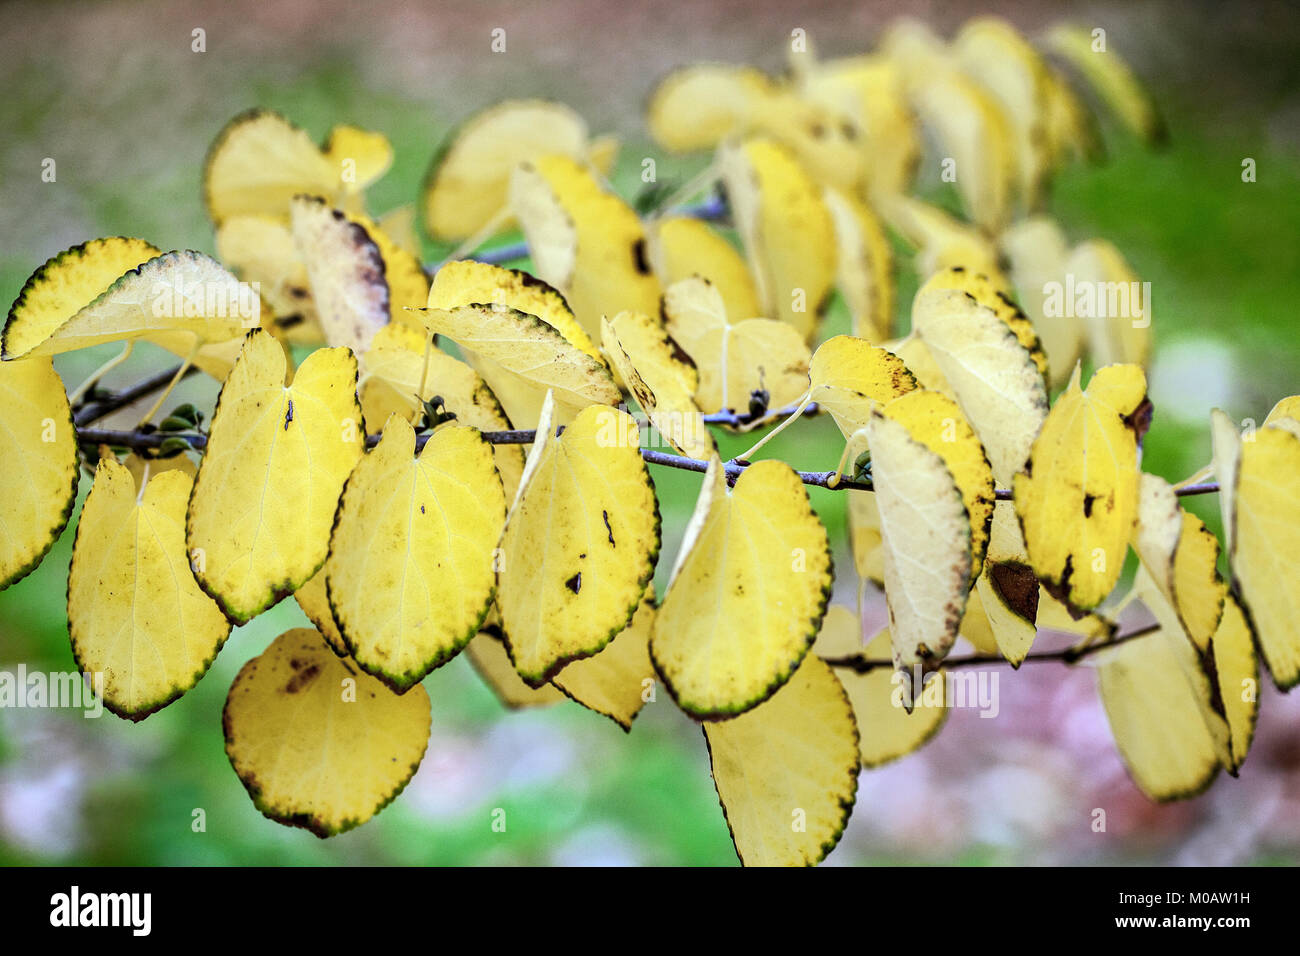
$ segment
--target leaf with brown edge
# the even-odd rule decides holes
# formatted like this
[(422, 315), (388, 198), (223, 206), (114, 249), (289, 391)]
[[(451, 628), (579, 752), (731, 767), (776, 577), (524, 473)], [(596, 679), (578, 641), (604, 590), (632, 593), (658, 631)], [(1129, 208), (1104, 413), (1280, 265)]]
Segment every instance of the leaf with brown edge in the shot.
[(331, 208), (319, 197), (296, 196), (290, 204), (292, 233), (297, 250), (305, 264), (318, 319), (328, 345), (350, 347), (357, 356), (364, 355), (375, 333), (390, 321), (390, 295), (385, 273), (385, 263), (378, 246), (364, 228), (348, 219), (341, 210)]
[(651, 630), (657, 608), (652, 584), (647, 590), (631, 621), (607, 646), (594, 656), (575, 661), (567, 665), (550, 682), (574, 701), (595, 712), (607, 716), (625, 730), (630, 732), (633, 720), (647, 701), (646, 691), (655, 683), (655, 674), (648, 647)]
[(106, 707), (118, 715), (138, 722), (182, 696), (203, 677), (228, 636), (231, 627), (218, 606), (199, 587), (189, 570), (183, 525), (193, 479), (176, 469), (150, 476), (141, 489), (126, 467), (111, 458), (99, 461), (94, 482), (81, 515), (69, 573), (67, 607), (73, 654), (81, 671), (103, 675), (101, 693)]
[(187, 545), (196, 578), (232, 621), (243, 624), (311, 579), (325, 561), (335, 511), (344, 482), (362, 453), (363, 435), (356, 395), (356, 360), (347, 349), (319, 349), (307, 357), (286, 386), (287, 360), (281, 344), (262, 330), (251, 332), (220, 394), (190, 503), (187, 521)]
[(641, 313), (623, 312), (611, 318), (602, 318), (602, 346), (613, 368), (664, 439), (681, 455), (704, 461), (714, 450), (715, 444), (693, 399), (698, 383), (698, 371), (657, 321)]
[(729, 492), (717, 455), (713, 456), (653, 630), (650, 650), (656, 668), (673, 698), (686, 713), (701, 720), (724, 719), (756, 708), (789, 680), (812, 644), (829, 598), (834, 573), (825, 531), (797, 474), (782, 462), (765, 459), (745, 469)]
[(915, 693), (916, 675), (935, 670), (955, 642), (969, 591), (972, 563), (971, 523), (958, 484), (942, 457), (911, 435), (906, 425), (876, 410), (866, 430), (872, 458), (872, 474), (880, 520), (885, 591), (889, 609), (894, 665)]
[(1080, 372), (1077, 366), (1068, 388), (1059, 396), (1039, 433), (1024, 471), (1014, 476), (1013, 491), (1015, 505), (1032, 565), (1045, 587), (1077, 612), (1094, 609), (1112, 592), (1121, 572), (1138, 509), (1138, 442), (1144, 408), (1148, 408), (1145, 373), (1135, 365), (1116, 365), (1097, 370), (1086, 391), (1080, 388)]
[(66, 391), (50, 357), (0, 362), (0, 434), (4, 441), (6, 463), (0, 474), (0, 591), (34, 570), (61, 535), (74, 507), (79, 474), (76, 434)]
[(586, 407), (556, 438), (549, 415), (544, 414), (501, 540), (497, 600), (507, 647), (520, 676), (533, 688), (546, 683), (570, 662), (599, 653), (630, 621), (652, 576), (660, 545), (660, 519), (653, 484), (639, 450), (639, 427), (628, 414), (608, 406)]
[(430, 701), (422, 686), (398, 696), (377, 679), (356, 671), (329, 650), (318, 631), (299, 628), (281, 633), (261, 655), (249, 661), (233, 681), (222, 715), (227, 755), (257, 808), (268, 818), (290, 826), (302, 827), (325, 839), (365, 823), (395, 798), (411, 779), (423, 758), (431, 725)]
[(356, 664), (401, 694), (460, 651), (478, 631), (491, 604), (495, 586), (496, 548), (505, 519), (506, 504), (489, 445), (475, 429), (450, 423), (438, 427), (417, 454), (415, 430), (402, 417), (390, 417), (379, 443), (358, 462), (348, 480), (338, 506), (325, 567), (329, 603), (340, 632)]
[(737, 717), (703, 725), (714, 781), (739, 858), (744, 866), (805, 866), (818, 864), (838, 843), (856, 800), (859, 759), (858, 731), (849, 699), (832, 670), (815, 655), (808, 655), (788, 683), (763, 704)]

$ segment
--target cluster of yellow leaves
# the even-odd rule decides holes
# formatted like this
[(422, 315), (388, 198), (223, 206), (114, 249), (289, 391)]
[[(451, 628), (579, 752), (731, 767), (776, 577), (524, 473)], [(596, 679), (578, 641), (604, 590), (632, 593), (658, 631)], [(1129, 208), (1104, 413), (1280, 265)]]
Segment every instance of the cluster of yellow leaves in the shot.
[[(1163, 480), (1141, 472), (1150, 304), (1127, 298), (1120, 316), (1075, 297), (1071, 287), (1138, 287), (1120, 252), (1099, 239), (1071, 244), (1039, 210), (1049, 181), (1069, 158), (1098, 153), (1092, 114), (1039, 49), (1002, 21), (977, 18), (947, 42), (911, 20), (894, 24), (871, 54), (823, 62), (796, 36), (787, 79), (746, 67), (695, 66), (669, 75), (650, 97), (648, 126), (666, 150), (714, 150), (708, 177), (724, 186), (733, 233), (671, 210), (642, 217), (604, 182), (618, 149), (559, 103), (506, 101), (465, 121), (433, 160), (418, 207), (427, 234), (472, 247), (514, 225), (524, 233), (533, 273), (453, 257), (427, 277), (408, 208), (372, 220), (364, 192), (393, 162), (383, 135), (339, 125), (321, 146), (278, 114), (258, 110), (233, 119), (210, 150), (202, 188), (221, 261), (125, 238), (95, 239), (37, 269), (10, 311), (2, 335), (0, 426), (21, 465), (0, 475), (0, 587), (34, 568), (69, 519), (79, 471), (77, 430), (52, 355), (101, 343), (142, 339), (173, 351), (223, 383), (200, 458), (100, 454), (78, 529), (67, 591), (72, 650), (81, 667), (103, 673), (106, 706), (135, 721), (174, 701), (200, 680), (230, 633), (291, 593), (315, 627), (285, 632), (235, 678), (223, 716), (228, 756), (257, 806), (269, 817), (328, 837), (368, 820), (399, 793), (422, 760), (432, 713), (423, 679), (462, 652), (510, 708), (573, 700), (628, 729), (658, 683), (703, 728), (718, 794), (738, 853), (745, 864), (816, 864), (838, 842), (856, 798), (858, 772), (915, 751), (947, 716), (944, 663), (959, 638), (1018, 667), (1041, 629), (1075, 634), (1093, 664), (1119, 749), (1140, 788), (1157, 800), (1191, 794), (1244, 761), (1255, 724), (1256, 645), (1279, 687), (1300, 682), (1294, 542), (1300, 519), (1300, 403), (1288, 399), (1245, 435), (1218, 413), (1212, 424), (1230, 579), (1218, 575), (1219, 544)], [(794, 422), (814, 404), (839, 427), (850, 527), (857, 584), (882, 583), (889, 625), (867, 631), (861, 608), (832, 607), (832, 545), (797, 472), (781, 461), (722, 462), (706, 419), (745, 429), (792, 405)], [(704, 479), (660, 600), (653, 584), (661, 543), (658, 499), (640, 445), (650, 426)], [(1127, 66), (1064, 26), (1046, 37), (1137, 135), (1154, 142), (1163, 128)], [(955, 167), (961, 218), (911, 196), (925, 144)], [(912, 248), (919, 280), (907, 335), (897, 339), (894, 237)], [(1133, 597), (1151, 613), (1152, 626), (1116, 640), (1111, 608)], [(821, 318), (835, 294), (846, 304), (853, 334), (822, 337)], [(1130, 545), (1142, 569), (1127, 595), (1116, 594)], [(1083, 387), (1082, 358), (1097, 366)]]

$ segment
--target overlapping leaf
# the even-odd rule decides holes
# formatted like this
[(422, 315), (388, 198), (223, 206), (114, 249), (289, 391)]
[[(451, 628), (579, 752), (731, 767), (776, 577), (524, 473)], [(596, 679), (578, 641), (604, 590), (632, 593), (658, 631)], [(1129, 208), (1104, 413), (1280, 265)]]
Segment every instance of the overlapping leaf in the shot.
[(81, 671), (103, 675), (102, 695), (105, 704), (114, 714), (140, 721), (183, 695), (205, 674), (231, 629), (219, 607), (200, 589), (190, 571), (185, 542), (185, 515), (192, 485), (191, 476), (175, 469), (152, 475), (141, 489), (127, 467), (110, 458), (100, 461), (81, 516), (68, 581), (68, 615), (73, 654)]
[(699, 719), (725, 718), (746, 712), (769, 698), (795, 671), (817, 634), (830, 591), (833, 570), (825, 530), (812, 510), (800, 478), (784, 463), (764, 460), (748, 467), (728, 492), (720, 461), (712, 459), (675, 570), (654, 626), (650, 649), (657, 670), (682, 710)]
[(262, 654), (247, 663), (232, 683), (223, 714), (227, 755), (258, 809), (267, 817), (288, 825), (302, 827), (324, 839), (361, 825), (391, 802), (410, 780), (423, 758), (431, 725), (429, 699), (422, 686), (398, 696), (377, 679), (356, 671), (329, 650), (320, 634), (312, 629), (292, 629), (280, 635)]
[(296, 590), (316, 573), (326, 558), (331, 527), (342, 486), (361, 454), (363, 434), (356, 396), (356, 361), (347, 349), (321, 349), (311, 354), (296, 371), (292, 385), (286, 385), (287, 362), (282, 346), (266, 332), (251, 332), (220, 396), (188, 511), (187, 542), (196, 579), (233, 621), (241, 624)]

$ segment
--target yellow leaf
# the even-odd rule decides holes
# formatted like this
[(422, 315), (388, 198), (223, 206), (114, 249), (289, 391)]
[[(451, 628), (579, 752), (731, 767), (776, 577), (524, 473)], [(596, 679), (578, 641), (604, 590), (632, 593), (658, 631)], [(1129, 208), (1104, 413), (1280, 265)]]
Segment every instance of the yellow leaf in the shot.
[[(1094, 363), (1098, 366), (1119, 363), (1147, 364), (1151, 343), (1150, 328), (1152, 317), (1149, 292), (1115, 246), (1108, 241), (1093, 239), (1078, 244), (1070, 253), (1064, 269), (1071, 280), (1056, 305), (1081, 317)], [(1074, 293), (1074, 302), (1067, 301), (1071, 288)]]
[(461, 240), (477, 233), (506, 209), (510, 176), (517, 165), (550, 154), (561, 154), (580, 161), (586, 155), (588, 135), (586, 123), (570, 108), (558, 103), (536, 100), (506, 100), (471, 117), (450, 134), (426, 173), (421, 205), (426, 230), (436, 239)]
[(792, 325), (806, 341), (813, 337), (834, 286), (837, 258), (835, 229), (818, 185), (786, 148), (766, 139), (753, 139), (739, 145), (725, 147), (719, 151), (718, 163), (738, 232), (743, 240), (765, 315)]
[(987, 556), (970, 603), (974, 606), (978, 601), (978, 610), (986, 620), (994, 649), (1016, 667), (1025, 659), (1036, 637), (1041, 588), (1030, 562), (1012, 501), (998, 501), (994, 508)]
[(1115, 52), (1105, 48), (1097, 51), (1091, 29), (1059, 22), (1047, 33), (1046, 42), (1050, 49), (1067, 60), (1083, 77), (1105, 104), (1129, 130), (1149, 145), (1161, 145), (1168, 139), (1168, 131), (1148, 92), (1136, 78), (1128, 64)]
[(1035, 209), (1040, 205), (1048, 174), (1048, 142), (1046, 126), (1047, 69), (1039, 54), (1011, 24), (996, 17), (980, 16), (967, 21), (953, 40), (953, 53), (959, 67), (986, 90), (1001, 107), (1007, 120), (1014, 148), (1015, 166), (1018, 174), (1017, 191), (1022, 208)]
[(726, 409), (747, 410), (754, 392), (766, 392), (767, 407), (775, 410), (797, 401), (808, 388), (809, 350), (801, 335), (787, 323), (769, 319), (755, 318), (730, 323), (721, 296), (706, 280), (696, 277), (680, 281), (666, 291), (662, 307), (669, 335), (685, 349), (699, 370), (699, 385), (695, 396), (698, 407), (706, 414)]
[(1000, 279), (996, 280), (981, 272), (958, 266), (938, 271), (927, 280), (918, 295), (932, 289), (953, 289), (967, 293), (980, 305), (988, 309), (1005, 322), (1015, 335), (1017, 340), (1031, 355), (1039, 371), (1046, 376), (1048, 369), (1048, 361), (1032, 322), (1007, 293), (1008, 286)]
[(985, 447), (997, 482), (1004, 487), (1025, 462), (1048, 409), (1046, 383), (1031, 351), (1023, 345), (1007, 323), (968, 294), (957, 290), (937, 288), (919, 292), (913, 306), (913, 328), (924, 343)]
[[(877, 667), (860, 673), (847, 666), (835, 666), (832, 662), (832, 669), (849, 697), (858, 730), (861, 763), (868, 768), (880, 766), (917, 750), (937, 734), (947, 718), (949, 709), (944, 698), (945, 672), (941, 670), (931, 677), (938, 705), (924, 704), (925, 695), (910, 715), (901, 705), (897, 676), (887, 667)], [(858, 656), (865, 660), (889, 660), (891, 652), (891, 638), (887, 628), (863, 645), (860, 619), (844, 606), (831, 606), (813, 650), (819, 656), (830, 661)]]
[(1278, 401), (1265, 419), (1264, 425), (1279, 424), (1286, 419), (1300, 421), (1300, 395), (1286, 397)]
[(830, 414), (846, 439), (865, 426), (874, 408), (892, 401), (916, 388), (916, 381), (901, 359), (882, 348), (874, 347), (865, 339), (853, 336), (837, 335), (821, 344), (812, 357), (809, 369), (809, 398)]
[[(363, 360), (363, 380), (361, 402), (368, 431), (378, 431), (393, 413), (410, 418), (420, 401), (440, 400), (446, 412), (454, 414), (456, 421), (485, 432), (510, 430), (513, 426), (493, 392), (472, 368), (435, 347), (429, 351), (427, 369), (425, 363), (426, 335), (402, 325), (390, 324), (377, 332)], [(523, 446), (510, 444), (493, 445), (493, 454), (508, 500), (512, 500), (522, 474), (524, 459)]]
[(392, 165), (394, 153), (391, 143), (382, 133), (364, 130), (350, 125), (342, 124), (332, 129), (327, 139), (323, 152), (326, 159), (335, 167), (338, 176), (346, 189), (357, 191), (363, 190), (384, 175)]
[(826, 607), (832, 583), (832, 567), (826, 532), (813, 510), (798, 475), (781, 461), (765, 460), (746, 468), (728, 493), (720, 461), (713, 457), (675, 572), (654, 625), (650, 649), (657, 669), (674, 699), (687, 714), (702, 720), (740, 715), (766, 700), (792, 676), (813, 641)]
[[(120, 276), (97, 297), (81, 306), (73, 315), (48, 332), (44, 339), (28, 338), (23, 332), (34, 333), (36, 324), (14, 331), (14, 339), (25, 339), (33, 343), (22, 353), (7, 345), (6, 358), (49, 355), (125, 339), (146, 338), (162, 333), (185, 333), (190, 342), (220, 342), (237, 338), (259, 323), (261, 303), (254, 291), (241, 283), (213, 259), (197, 252), (172, 252), (157, 256)], [(42, 313), (41, 319), (52, 318), (52, 313)], [(16, 324), (12, 310), (9, 325)], [(43, 332), (47, 323), (37, 320)]]
[(1111, 592), (1119, 578), (1137, 514), (1138, 500), (1137, 442), (1146, 403), (1146, 379), (1139, 366), (1118, 365), (1097, 370), (1086, 392), (1080, 389), (1078, 369), (1044, 422), (1024, 471), (1015, 475), (1013, 487), (1015, 505), (1033, 567), (1047, 589), (1078, 612), (1093, 609)]
[(0, 430), (7, 460), (0, 473), (0, 591), (33, 571), (61, 534), (74, 507), (78, 478), (78, 461), (76, 437), (66, 391), (50, 357), (0, 362)]
[(244, 623), (305, 583), (324, 564), (330, 531), (342, 486), (362, 452), (363, 435), (356, 395), (356, 361), (347, 349), (322, 349), (312, 353), (296, 371), (292, 386), (285, 386), (287, 363), (282, 346), (267, 333), (251, 332), (220, 395), (189, 508), (186, 538), (192, 566), (201, 586), (216, 599), (232, 622)]
[(1201, 793), (1213, 780), (1220, 766), (1211, 738), (1202, 720), (1196, 697), (1184, 675), (1178, 656), (1193, 657), (1195, 653), (1182, 636), (1159, 632), (1127, 641), (1097, 654), (1098, 689), (1120, 754), (1139, 789), (1151, 799), (1159, 801), (1182, 799)]
[(593, 406), (582, 410), (557, 438), (544, 416), (502, 538), (497, 600), (510, 657), (527, 684), (539, 687), (569, 662), (596, 654), (628, 624), (650, 579), (659, 550), (659, 514), (652, 483), (639, 451), (639, 428), (628, 414), (607, 406)]
[(336, 347), (349, 347), (358, 356), (364, 355), (375, 333), (390, 321), (390, 295), (385, 273), (385, 262), (378, 246), (365, 229), (317, 197), (298, 196), (291, 201), (291, 226), (297, 252), (305, 264), (317, 316), (327, 343)]
[(227, 755), (258, 809), (269, 818), (286, 825), (302, 827), (323, 838), (349, 830), (367, 821), (394, 799), (411, 779), (424, 755), (431, 724), (429, 698), (421, 686), (399, 697), (373, 677), (355, 672), (327, 648), (320, 634), (312, 629), (292, 629), (277, 637), (267, 650), (244, 666), (232, 685), (223, 714)]
[(1017, 174), (1016, 143), (1006, 111), (985, 89), (952, 68), (940, 68), (911, 83), (910, 99), (921, 121), (938, 143), (938, 156), (953, 163), (957, 190), (970, 220), (990, 234), (1000, 231), (1008, 221)]
[(818, 864), (840, 839), (855, 802), (859, 767), (858, 736), (851, 705), (835, 674), (819, 658), (809, 655), (784, 688), (760, 706), (740, 716), (704, 725), (714, 780), (738, 856), (745, 866), (794, 866)]
[(835, 227), (837, 256), (836, 284), (849, 309), (853, 334), (874, 343), (882, 342), (892, 336), (894, 324), (895, 286), (893, 249), (878, 217), (862, 201), (851, 195), (827, 188), (823, 197)]
[(656, 610), (653, 589), (649, 586), (631, 622), (604, 649), (594, 656), (569, 663), (551, 682), (566, 695), (591, 710), (609, 717), (626, 731), (630, 731), (633, 720), (647, 700), (647, 691), (652, 690), (655, 682), (654, 668), (649, 655), (648, 644)]
[(542, 400), (548, 391), (553, 393), (562, 413), (562, 422), (588, 406), (618, 404), (621, 394), (606, 364), (571, 344), (554, 327), (537, 317), (503, 305), (469, 305), (447, 310), (431, 308), (421, 313), (428, 328), (455, 341), (468, 362), (496, 394), (512, 422), (526, 424), (536, 420)]
[(361, 459), (349, 478), (336, 515), (326, 567), (328, 596), (335, 620), (353, 658), (359, 666), (401, 694), (460, 651), (478, 631), (488, 611), (495, 588), (495, 551), (505, 519), (506, 504), (489, 445), (475, 429), (449, 424), (435, 430), (417, 456), (415, 430), (396, 415), (388, 420), (381, 442)]
[(596, 359), (601, 357), (592, 339), (578, 322), (561, 293), (549, 284), (525, 272), (490, 264), (467, 260), (446, 263), (438, 271), (430, 288), (427, 305), (431, 309), (447, 310), (474, 304), (492, 304), (505, 306), (539, 318), (556, 330), (569, 344)]
[(647, 237), (654, 270), (665, 288), (692, 276), (699, 276), (707, 280), (717, 289), (723, 300), (727, 314), (738, 319), (757, 317), (762, 313), (757, 291), (745, 260), (732, 244), (704, 221), (688, 217), (667, 217), (647, 224)]
[[(1196, 646), (1180, 621), (1174, 608), (1160, 592), (1144, 565), (1139, 568), (1132, 591), (1150, 611), (1155, 618), (1162, 632), (1167, 638), (1180, 644), (1177, 652), (1179, 665), (1191, 691), (1219, 762), (1234, 773), (1236, 767), (1230, 745), (1231, 731), (1226, 718), (1225, 705), (1219, 693), (1215, 672), (1213, 651), (1208, 645), (1203, 649)], [(1184, 647), (1192, 649), (1190, 654), (1185, 651)]]
[(745, 66), (701, 64), (674, 71), (661, 81), (651, 95), (647, 110), (647, 122), (651, 135), (658, 144), (673, 153), (713, 149), (731, 133), (744, 131), (754, 122), (774, 91), (772, 81), (758, 69)]
[(180, 697), (203, 677), (229, 634), (230, 626), (218, 606), (200, 589), (187, 565), (184, 520), (193, 480), (178, 469), (152, 475), (139, 493), (130, 471), (114, 459), (102, 459), (97, 466), (94, 484), (82, 511), (68, 579), (68, 615), (73, 654), (81, 671), (103, 675), (102, 697), (108, 710), (132, 720), (141, 720)]
[[(545, 706), (563, 701), (567, 698), (555, 685), (550, 683), (534, 688), (524, 683), (516, 671), (502, 640), (499, 625), (488, 623), (466, 647), (465, 654), (478, 674), (490, 687), (504, 706), (511, 710), (539, 706)], [(495, 610), (489, 617), (496, 617)]]
[(1082, 353), (1083, 328), (1073, 309), (1059, 308), (1049, 300), (1051, 287), (1063, 288), (1066, 278), (1067, 241), (1059, 226), (1047, 217), (1035, 217), (1015, 224), (999, 237), (1000, 247), (1009, 260), (1011, 277), (1018, 294), (1017, 300), (1022, 304), (1037, 334), (1047, 361), (1046, 377), (1049, 385), (1058, 385), (1066, 380)]
[(935, 670), (954, 644), (965, 607), (973, 566), (970, 518), (962, 500), (962, 492), (942, 458), (910, 434), (905, 423), (876, 411), (867, 427), (876, 500), (879, 511), (885, 590), (890, 614), (893, 657), (896, 669), (904, 673), (909, 687), (915, 688), (915, 673)]
[(333, 617), (333, 612), (329, 604), (328, 594), (326, 586), (326, 570), (323, 566), (317, 573), (294, 592), (295, 599), (304, 613), (320, 632), (331, 650), (340, 657), (349, 657), (350, 653)]
[(994, 511), (994, 479), (982, 445), (956, 403), (942, 394), (917, 388), (884, 405), (882, 411), (885, 416), (903, 424), (913, 440), (922, 444), (942, 459), (961, 493), (962, 503), (969, 517), (972, 585), (984, 562)]
[(217, 226), (228, 218), (240, 215), (270, 215), (287, 222), (290, 202), (296, 194), (319, 195), (331, 200), (342, 187), (340, 171), (325, 155), (306, 132), (278, 114), (267, 110), (254, 109), (234, 117), (220, 133), (208, 152), (203, 179), (203, 193), (209, 216)]
[[(1231, 485), (1230, 493), (1221, 495), (1225, 526), (1230, 526), (1229, 562), (1242, 606), (1254, 627), (1262, 654), (1276, 685), (1285, 691), (1300, 681), (1300, 640), (1294, 623), (1300, 618), (1300, 594), (1294, 584), (1300, 577), (1300, 550), (1295, 546), (1300, 537), (1300, 437), (1277, 423), (1255, 430), (1251, 441), (1236, 439), (1237, 467), (1218, 471), (1221, 485)], [(1220, 459), (1216, 438), (1216, 462)]]
[(901, 193), (909, 188), (920, 158), (921, 144), (915, 121), (906, 100), (901, 75), (897, 65), (878, 55), (848, 57), (816, 63), (799, 80), (799, 91), (804, 98), (823, 105), (844, 119), (855, 129), (864, 166), (863, 176), (865, 189), (874, 197)]
[(619, 377), (666, 441), (680, 454), (700, 460), (707, 459), (716, 447), (693, 398), (698, 382), (698, 372), (683, 351), (669, 338), (656, 320), (639, 313), (623, 312), (610, 319), (602, 319), (602, 340), (604, 349)]
[(1218, 627), (1224, 607), (1226, 589), (1217, 570), (1220, 547), (1217, 540), (1197, 517), (1181, 509), (1172, 487), (1161, 478), (1144, 473), (1140, 476), (1138, 512), (1132, 544), (1158, 591), (1174, 613), (1179, 625), (1200, 652), (1204, 652)]
[(1219, 694), (1224, 704), (1225, 714), (1230, 730), (1230, 745), (1235, 765), (1239, 768), (1246, 757), (1253, 741), (1258, 715), (1258, 666), (1252, 629), (1235, 598), (1228, 593), (1219, 626), (1212, 640)]
[(654, 314), (662, 290), (651, 269), (645, 232), (635, 212), (618, 196), (606, 190), (588, 168), (564, 155), (548, 155), (516, 168), (510, 184), (510, 208), (518, 219), (539, 277), (559, 289), (579, 322), (591, 338), (599, 335), (601, 317), (626, 310)]
[(120, 277), (161, 254), (160, 250), (141, 239), (114, 237), (94, 240), (73, 247), (51, 258), (31, 275), (11, 307), (0, 340), (5, 358), (26, 354), (46, 340), (61, 326), (102, 294)]
[(1047, 70), (1045, 109), (1045, 129), (1049, 159), (1059, 167), (1068, 159), (1081, 159), (1094, 163), (1104, 161), (1106, 153), (1096, 116), (1090, 107), (1081, 100), (1059, 70), (1049, 66)]

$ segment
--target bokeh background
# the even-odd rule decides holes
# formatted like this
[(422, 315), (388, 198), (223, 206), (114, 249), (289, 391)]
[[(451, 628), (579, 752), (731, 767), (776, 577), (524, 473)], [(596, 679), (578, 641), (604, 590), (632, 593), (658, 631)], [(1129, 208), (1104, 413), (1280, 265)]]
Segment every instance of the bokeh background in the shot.
[[(625, 142), (614, 184), (631, 197), (643, 156), (658, 158), (660, 179), (686, 177), (704, 161), (660, 156), (646, 137), (642, 112), (651, 85), (671, 67), (699, 60), (746, 61), (779, 71), (791, 28), (804, 27), (825, 57), (863, 52), (892, 15), (919, 15), (946, 35), (972, 13), (998, 12), (1032, 35), (1061, 17), (1100, 27), (1152, 88), (1172, 128), (1172, 146), (1152, 155), (1108, 125), (1109, 162), (1071, 168), (1058, 179), (1050, 207), (1072, 238), (1109, 237), (1154, 289), (1156, 356), (1150, 382), (1157, 415), (1146, 443), (1145, 468), (1175, 481), (1209, 462), (1208, 410), (1261, 420), (1277, 398), (1300, 391), (1300, 17), (1289, 3), (799, 3), (738, 0), (687, 3), (583, 2), (311, 3), (245, 0), (199, 4), (113, 2), (4, 4), (0, 12), (0, 298), (8, 303), (44, 259), (89, 237), (137, 234), (164, 248), (214, 249), (198, 188), (207, 144), (229, 118), (251, 105), (277, 109), (319, 137), (338, 121), (383, 131), (396, 145), (396, 165), (369, 193), (375, 212), (412, 202), (434, 148), (457, 120), (504, 97), (551, 96), (576, 106), (597, 133), (616, 132)], [(285, 628), (306, 623), (290, 600), (234, 632), (212, 669), (189, 695), (139, 725), (67, 711), (0, 710), (0, 863), (179, 864), (736, 864), (711, 780), (701, 732), (660, 694), (626, 735), (611, 722), (568, 702), (548, 710), (508, 713), (461, 658), (428, 677), (434, 728), (423, 765), (403, 795), (365, 827), (325, 842), (259, 816), (225, 758), (219, 715), (234, 673)], [(1089, 669), (1041, 665), (1000, 672), (1001, 710), (996, 720), (961, 710), (923, 751), (861, 777), (855, 816), (829, 863), (1130, 863), (1217, 864), (1294, 862), (1300, 847), (1300, 696), (1264, 691), (1259, 736), (1238, 780), (1223, 778), (1202, 797), (1168, 806), (1150, 805), (1131, 784), (1114, 750)], [(72, 526), (35, 573), (0, 595), (0, 669), (73, 670), (63, 609)], [(833, 426), (821, 421), (788, 432), (769, 450), (804, 468), (833, 468), (840, 449)], [(698, 488), (698, 476), (655, 470), (664, 513), (666, 571)], [(837, 545), (838, 602), (853, 596), (841, 497), (815, 490), (814, 502)], [(143, 348), (105, 384), (124, 384), (170, 360)], [(63, 356), (59, 369), (74, 386), (114, 349)], [(191, 378), (184, 397), (210, 403), (216, 386)], [(1189, 504), (1218, 531), (1217, 501), (1210, 496)], [(488, 51), (492, 28), (507, 29), (507, 53)], [(40, 181), (43, 158), (57, 159), (57, 183)], [(1257, 160), (1258, 182), (1240, 181), (1244, 157)], [(1108, 810), (1108, 832), (1091, 831), (1094, 807)], [(915, 287), (904, 262), (900, 299), (905, 307)], [(507, 809), (507, 832), (492, 832), (491, 811)], [(190, 51), (194, 28), (206, 30), (207, 52)], [(191, 832), (193, 809), (206, 810), (207, 832)]]

